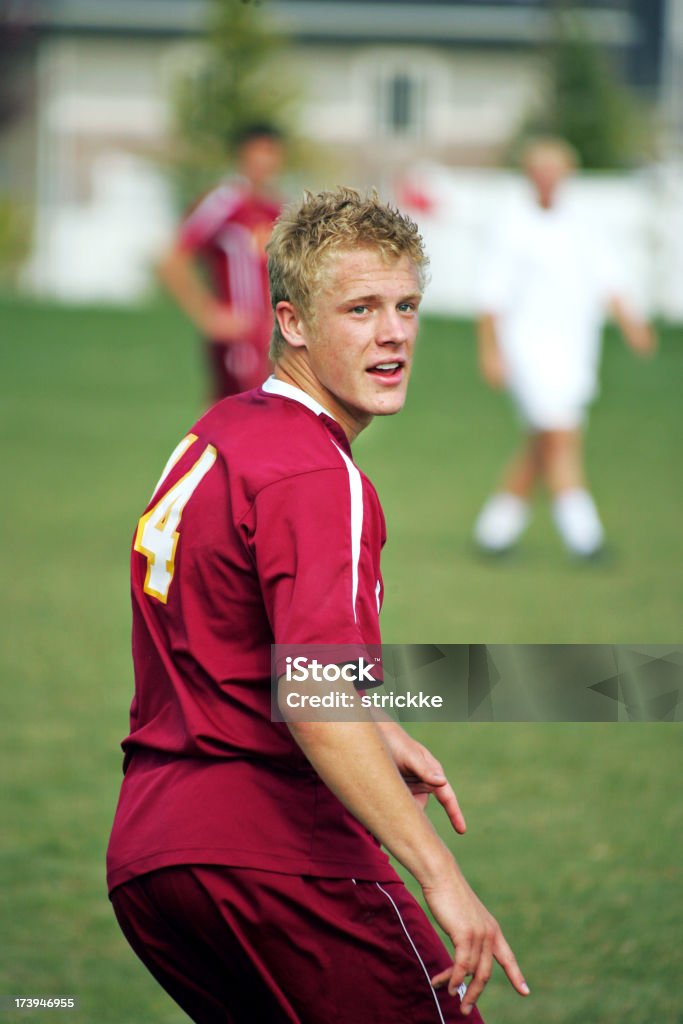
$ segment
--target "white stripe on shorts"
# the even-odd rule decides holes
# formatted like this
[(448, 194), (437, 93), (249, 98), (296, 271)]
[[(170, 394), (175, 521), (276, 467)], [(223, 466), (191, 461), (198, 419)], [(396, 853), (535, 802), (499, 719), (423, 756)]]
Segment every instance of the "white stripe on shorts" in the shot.
[(438, 1018), (441, 1024), (446, 1024), (445, 1020), (442, 1013), (435, 990), (432, 986), (428, 971), (411, 937), (395, 902), (391, 896), (380, 884), (376, 882), (377, 888), (386, 896), (393, 906), (405, 934), (408, 939), (425, 975), (428, 986), (433, 998), (438, 1014)]

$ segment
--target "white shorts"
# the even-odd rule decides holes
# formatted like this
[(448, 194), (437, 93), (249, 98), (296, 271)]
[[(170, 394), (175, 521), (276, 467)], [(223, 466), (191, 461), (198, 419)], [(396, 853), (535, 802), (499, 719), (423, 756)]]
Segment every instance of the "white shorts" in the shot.
[(581, 401), (575, 398), (563, 397), (546, 393), (511, 387), (509, 391), (517, 411), (524, 426), (535, 431), (553, 431), (578, 429), (585, 423), (588, 401)]
[(507, 387), (524, 425), (536, 431), (577, 429), (583, 424), (588, 407), (598, 391), (598, 363), (594, 353), (584, 346), (561, 344), (555, 338), (551, 345), (544, 336), (526, 338), (525, 344), (508, 345), (503, 348), (507, 379)]

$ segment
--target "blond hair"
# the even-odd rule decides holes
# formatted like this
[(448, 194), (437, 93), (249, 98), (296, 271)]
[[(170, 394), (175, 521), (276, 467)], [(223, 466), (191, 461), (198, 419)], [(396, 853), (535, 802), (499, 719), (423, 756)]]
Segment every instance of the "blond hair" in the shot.
[[(286, 208), (276, 222), (271, 239), (267, 247), (271, 301), (274, 312), (279, 301), (290, 301), (305, 320), (312, 318), (313, 297), (320, 284), (329, 260), (337, 253), (357, 248), (375, 249), (386, 259), (397, 259), (406, 254), (413, 263), (417, 271), (420, 288), (425, 286), (428, 260), (417, 225), (408, 217), (392, 207), (381, 202), (375, 189), (365, 194), (349, 187), (340, 187), (316, 194), (306, 191), (303, 200)], [(275, 316), (269, 356), (275, 361), (280, 357), (286, 343)]]
[(561, 137), (549, 136), (540, 136), (531, 139), (527, 142), (522, 150), (520, 160), (521, 165), (527, 172), (530, 166), (549, 156), (558, 160), (563, 164), (566, 172), (575, 171), (579, 164), (579, 159), (577, 151), (571, 144)]

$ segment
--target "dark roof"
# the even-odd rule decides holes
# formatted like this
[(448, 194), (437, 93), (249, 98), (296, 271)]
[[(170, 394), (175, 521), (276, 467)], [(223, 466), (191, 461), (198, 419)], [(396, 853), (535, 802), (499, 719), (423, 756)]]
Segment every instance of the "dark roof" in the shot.
[[(533, 41), (546, 36), (550, 30), (552, 18), (547, 0), (426, 0), (420, 4), (412, 0), (272, 0), (267, 6), (275, 21), (286, 31), (297, 37), (372, 38), (396, 38), (452, 41), (471, 38), (486, 41)], [(202, 31), (208, 5), (206, 0), (34, 0), (32, 7), (39, 23), (57, 28), (101, 30), (136, 30), (180, 34)], [(636, 28), (628, 0), (604, 0), (590, 3), (592, 32), (605, 44), (628, 45)]]
[[(361, 41), (524, 46), (545, 41), (552, 37), (555, 0), (375, 0), (272, 0), (264, 5), (276, 24), (294, 39), (336, 42)], [(33, 24), (54, 30), (191, 35), (203, 32), (209, 0), (23, 0), (18, 9), (32, 12)], [(584, 0), (573, 5), (583, 10), (594, 41), (626, 53), (630, 76), (644, 83), (655, 80), (658, 63), (664, 0)], [(12, 8), (14, 0), (4, 0)]]

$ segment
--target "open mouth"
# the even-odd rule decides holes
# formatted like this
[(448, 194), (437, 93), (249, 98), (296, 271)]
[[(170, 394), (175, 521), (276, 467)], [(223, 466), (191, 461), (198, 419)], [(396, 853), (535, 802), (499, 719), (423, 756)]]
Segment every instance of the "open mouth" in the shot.
[(400, 373), (403, 367), (403, 363), (400, 361), (387, 361), (368, 368), (367, 372), (378, 377), (390, 378)]

